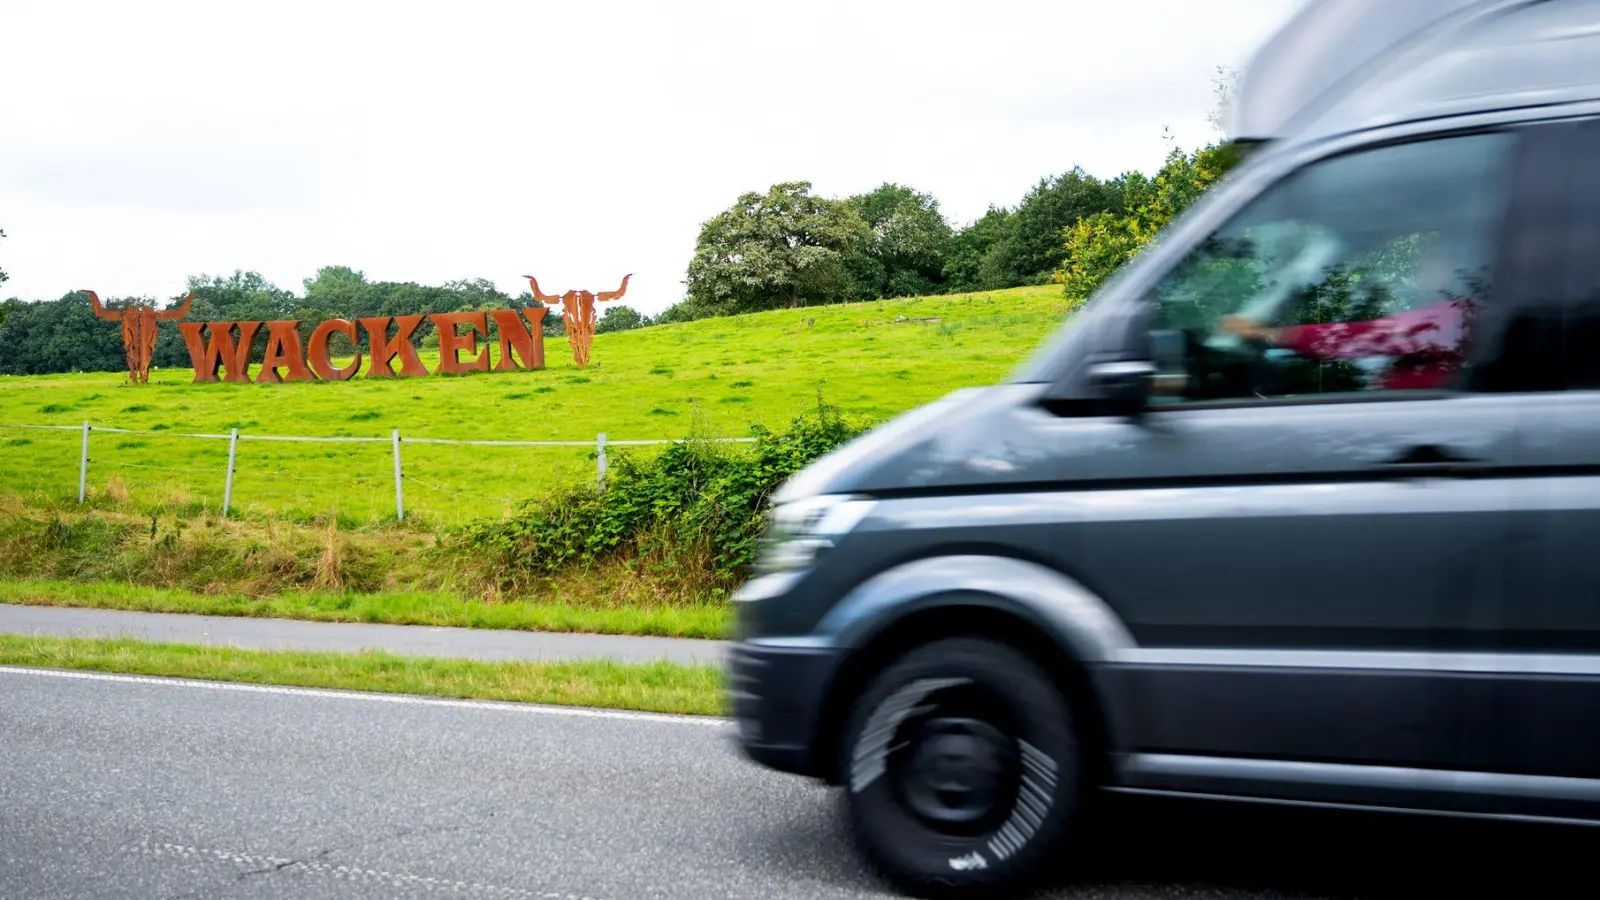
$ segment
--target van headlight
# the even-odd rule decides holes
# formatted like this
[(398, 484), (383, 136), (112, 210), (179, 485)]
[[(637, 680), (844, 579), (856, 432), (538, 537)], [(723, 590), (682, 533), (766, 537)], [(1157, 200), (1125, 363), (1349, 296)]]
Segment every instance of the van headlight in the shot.
[(762, 574), (799, 570), (814, 565), (818, 557), (833, 547), (837, 539), (848, 533), (866, 517), (875, 505), (874, 501), (843, 495), (825, 495), (793, 501), (776, 507), (771, 512), (769, 525), (756, 570)]

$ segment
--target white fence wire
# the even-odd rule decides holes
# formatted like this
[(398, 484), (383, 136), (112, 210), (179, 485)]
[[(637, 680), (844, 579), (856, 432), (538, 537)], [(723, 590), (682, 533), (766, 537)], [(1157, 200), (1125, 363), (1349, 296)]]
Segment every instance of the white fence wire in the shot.
[[(652, 446), (676, 443), (671, 439), (655, 439), (608, 441), (606, 433), (599, 433), (594, 441), (538, 441), (424, 438), (403, 438), (399, 429), (393, 429), (390, 436), (303, 436), (247, 434), (234, 427), (229, 433), (185, 433), (130, 429), (93, 425), (88, 420), (79, 425), (46, 425), (0, 423), (0, 429), (64, 431), (81, 431), (78, 489), (78, 504), (86, 502), (90, 461), (90, 439), (93, 432), (112, 434), (229, 441), (221, 514), (226, 518), (232, 506), (237, 445), (241, 441), (324, 443), (390, 444), (393, 463), (396, 519), (405, 520), (404, 482), (408, 480), (421, 484), (405, 475), (402, 459), (402, 444), (475, 446), (480, 447), (547, 447), (594, 448), (596, 453), (597, 483), (604, 486), (607, 470), (607, 448), (621, 446)], [(753, 443), (755, 438), (704, 438), (709, 443)], [(210, 471), (194, 467), (193, 471)]]

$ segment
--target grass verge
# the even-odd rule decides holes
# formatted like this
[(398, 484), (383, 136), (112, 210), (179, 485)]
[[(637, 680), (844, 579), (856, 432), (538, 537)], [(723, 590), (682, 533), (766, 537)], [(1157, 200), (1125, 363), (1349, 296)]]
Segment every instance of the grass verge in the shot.
[(600, 607), (536, 601), (508, 601), (489, 603), (429, 592), (386, 592), (366, 594), (329, 592), (288, 592), (262, 598), (238, 594), (202, 594), (179, 589), (134, 586), (121, 583), (0, 578), (0, 603), (265, 618), (393, 624), (722, 639), (727, 636), (730, 610), (727, 604), (637, 607), (633, 606)]
[(406, 657), (379, 652), (351, 654), (251, 650), (118, 639), (111, 640), (0, 635), (0, 664), (279, 685), (621, 709), (696, 715), (722, 714), (721, 674), (715, 667), (678, 665), (669, 663), (623, 664), (606, 661), (554, 662), (494, 662)]

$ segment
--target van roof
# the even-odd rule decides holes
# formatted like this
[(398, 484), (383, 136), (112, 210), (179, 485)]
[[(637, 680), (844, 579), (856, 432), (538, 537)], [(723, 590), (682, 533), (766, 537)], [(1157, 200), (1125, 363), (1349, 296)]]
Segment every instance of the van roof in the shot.
[(1308, 140), (1339, 133), (1447, 115), (1600, 99), (1600, 0), (1312, 0), (1258, 51), (1237, 88), (1230, 131), (1238, 141)]

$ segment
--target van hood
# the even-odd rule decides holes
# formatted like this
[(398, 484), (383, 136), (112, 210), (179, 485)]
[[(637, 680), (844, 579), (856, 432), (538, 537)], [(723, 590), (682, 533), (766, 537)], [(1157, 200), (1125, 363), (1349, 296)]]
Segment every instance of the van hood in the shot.
[(1049, 448), (1020, 446), (1030, 431), (1005, 420), (1018, 415), (1048, 415), (1034, 406), (1048, 386), (1034, 383), (1015, 383), (959, 390), (891, 420), (818, 459), (792, 477), (772, 497), (777, 505), (826, 494), (868, 494), (1029, 480), (1040, 477), (1039, 467), (1051, 464)]

